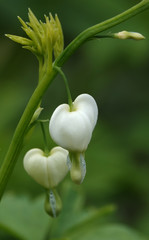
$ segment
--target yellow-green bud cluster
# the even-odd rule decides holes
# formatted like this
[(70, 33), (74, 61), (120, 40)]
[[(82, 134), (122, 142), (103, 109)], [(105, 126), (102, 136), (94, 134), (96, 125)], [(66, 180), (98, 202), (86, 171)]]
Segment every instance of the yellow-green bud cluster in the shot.
[(7, 34), (5, 35), (8, 37), (12, 40), (23, 45), (23, 48), (25, 48), (29, 50), (34, 53), (37, 57), (38, 59), (42, 57), (44, 58), (46, 57), (51, 64), (52, 66), (52, 56), (54, 52), (54, 57), (57, 58), (63, 50), (64, 46), (63, 34), (60, 22), (57, 15), (56, 14), (54, 19), (50, 13), (49, 16), (45, 16), (45, 23), (44, 23), (40, 20), (39, 22), (31, 10), (29, 8), (28, 19), (29, 17), (29, 22), (24, 22), (19, 16), (18, 18), (22, 25), (22, 29), (24, 30), (28, 37), (28, 38)]

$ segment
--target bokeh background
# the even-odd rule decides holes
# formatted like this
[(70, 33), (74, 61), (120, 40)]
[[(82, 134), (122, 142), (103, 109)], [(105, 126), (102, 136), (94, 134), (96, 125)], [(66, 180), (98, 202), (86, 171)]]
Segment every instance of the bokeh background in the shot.
[[(134, 228), (149, 237), (149, 70), (149, 30), (148, 26), (149, 18), (149, 10), (142, 13), (115, 27), (108, 30), (107, 33), (125, 30), (140, 32), (147, 38), (143, 41), (104, 39), (90, 41), (85, 44), (68, 60), (63, 69), (68, 79), (73, 98), (82, 93), (89, 93), (96, 99), (99, 109), (99, 118), (90, 144), (86, 153), (87, 173), (85, 180), (79, 190), (84, 197), (84, 207), (89, 208), (101, 207), (107, 204), (115, 204), (117, 208), (111, 221), (122, 223)], [(20, 26), (17, 16), (19, 15), (23, 20), (28, 21), (27, 14), (29, 6), (39, 19), (44, 20), (44, 14), (52, 13), (53, 14), (57, 13), (62, 24), (65, 41), (65, 46), (79, 33), (86, 28), (113, 16), (117, 14), (139, 2), (135, 0), (115, 0), (111, 1), (107, 0), (77, 0), (73, 1), (67, 0), (29, 0), (1, 0), (0, 3), (0, 165), (7, 150), (16, 126), (23, 111), (37, 83), (38, 75), (38, 63), (34, 56), (26, 50), (22, 49), (20, 45), (10, 41), (3, 35), (7, 33), (24, 36), (25, 35)], [(27, 150), (33, 147), (39, 147), (43, 148), (43, 143), (40, 129), (37, 125), (33, 133), (27, 140), (16, 165), (7, 187), (7, 192), (12, 192), (18, 196), (27, 195), (34, 199), (43, 192), (42, 188), (39, 186), (28, 177), (23, 168), (22, 161), (24, 155)], [(50, 118), (53, 111), (59, 104), (67, 101), (67, 97), (64, 85), (61, 78), (57, 77), (46, 93), (43, 99), (43, 104), (44, 110), (40, 118)], [(49, 138), (49, 147), (54, 146), (54, 144)], [(64, 181), (69, 181), (69, 177)]]

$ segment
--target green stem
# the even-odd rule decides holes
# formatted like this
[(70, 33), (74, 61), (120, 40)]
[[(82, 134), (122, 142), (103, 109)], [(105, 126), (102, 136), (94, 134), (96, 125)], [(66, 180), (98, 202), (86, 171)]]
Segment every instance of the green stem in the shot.
[(99, 33), (112, 27), (118, 24), (143, 11), (149, 7), (149, 0), (143, 0), (138, 4), (124, 12), (112, 18), (94, 26), (87, 29), (78, 35), (65, 49), (60, 56), (56, 59), (54, 64), (53, 70), (45, 72), (44, 73), (37, 87), (33, 93), (20, 120), (16, 129), (7, 153), (0, 170), (0, 198), (1, 198), (5, 189), (6, 185), (16, 163), (18, 155), (20, 151), (26, 131), (30, 123), (32, 117), (44, 94), (50, 84), (58, 72), (54, 68), (54, 67), (58, 66), (61, 67), (67, 60), (85, 41)]
[(49, 155), (49, 152), (47, 139), (45, 131), (44, 124), (41, 120), (40, 123), (40, 124), (43, 136), (44, 144), (44, 151), (47, 156)]
[(47, 73), (37, 87), (33, 93), (30, 99), (22, 116), (19, 122), (14, 134), (10, 145), (2, 165), (0, 171), (0, 199), (2, 196), (5, 188), (9, 178), (12, 172), (14, 167), (17, 160), (18, 153), (20, 152), (20, 148), (21, 148), (26, 131), (30, 123), (32, 117), (38, 105), (41, 100), (43, 95), (54, 77), (55, 77), (56, 73), (57, 72), (53, 70), (51, 73), (47, 72)]
[(88, 39), (89, 39), (97, 34), (106, 30), (138, 14), (149, 8), (149, 0), (144, 0), (129, 9), (120, 14), (116, 15), (116, 16), (109, 19), (93, 26), (85, 30), (78, 35), (64, 50), (60, 56), (56, 59), (55, 64), (56, 65), (61, 67), (67, 60), (79, 47), (81, 45)]
[(63, 78), (67, 93), (68, 99), (68, 103), (70, 107), (70, 110), (72, 110), (73, 106), (72, 98), (71, 95), (68, 83), (67, 79), (65, 75), (61, 69), (60, 67), (54, 66), (54, 69), (56, 69), (62, 77)]

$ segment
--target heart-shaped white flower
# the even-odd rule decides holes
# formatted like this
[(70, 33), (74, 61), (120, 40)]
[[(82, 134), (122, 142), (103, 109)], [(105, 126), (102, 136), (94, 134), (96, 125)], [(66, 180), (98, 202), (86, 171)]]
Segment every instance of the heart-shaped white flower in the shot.
[(50, 120), (49, 128), (51, 136), (56, 143), (62, 147), (70, 151), (75, 152), (83, 152), (86, 150), (91, 138), (93, 130), (97, 121), (98, 114), (98, 110), (97, 105), (93, 97), (87, 94), (82, 94), (77, 97), (73, 103), (73, 109), (71, 112), (70, 107), (68, 104), (63, 104), (57, 107), (52, 116)]
[(67, 162), (68, 151), (60, 147), (55, 147), (50, 151), (49, 156), (46, 156), (42, 150), (37, 148), (32, 149), (27, 152), (24, 158), (24, 167), (27, 172), (34, 180), (45, 188), (50, 189), (57, 186), (62, 180), (66, 175), (68, 171)]

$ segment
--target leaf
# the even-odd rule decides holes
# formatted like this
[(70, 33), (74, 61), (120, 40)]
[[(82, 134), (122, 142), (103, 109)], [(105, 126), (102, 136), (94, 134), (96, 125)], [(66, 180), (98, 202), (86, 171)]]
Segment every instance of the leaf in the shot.
[(99, 240), (148, 240), (135, 231), (125, 226), (118, 224), (109, 224), (102, 226), (98, 226), (94, 227), (91, 229), (85, 228), (81, 231), (75, 231), (72, 233), (67, 236), (70, 237), (71, 240), (92, 240), (90, 239)]
[(76, 231), (81, 228), (81, 229), (85, 227), (90, 228), (93, 226), (97, 225), (101, 220), (105, 219), (105, 216), (109, 215), (115, 210), (115, 206), (111, 205), (105, 206), (101, 208), (93, 209), (83, 209), (84, 201), (82, 194), (78, 189), (77, 187), (68, 183), (69, 184), (63, 185), (63, 207), (62, 211), (60, 215), (53, 223), (52, 228), (50, 232), (50, 236), (54, 238), (65, 236), (65, 234), (67, 238), (67, 233), (71, 232), (75, 229)]
[(55, 238), (53, 239), (54, 238), (48, 240), (72, 240), (69, 238)]
[(14, 236), (18, 239), (31, 240), (35, 239), (38, 240), (43, 240), (44, 237), (47, 232), (48, 228), (48, 226), (50, 223), (50, 218), (46, 215), (44, 211), (43, 204), (44, 199), (43, 196), (41, 196), (34, 200), (26, 196), (20, 196), (18, 197), (10, 193), (9, 193), (4, 196), (0, 205), (0, 229), (2, 229), (9, 233), (10, 235)]

